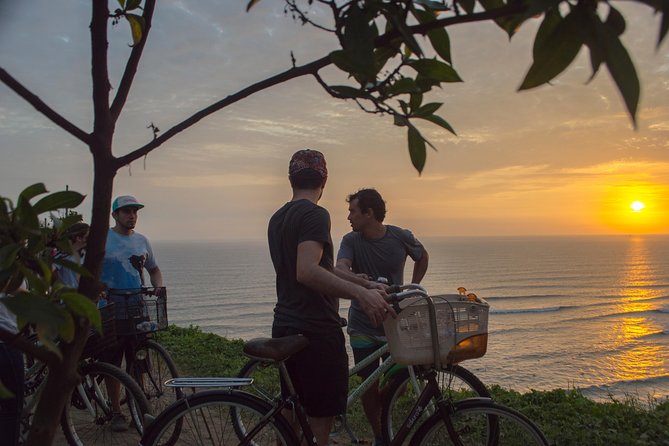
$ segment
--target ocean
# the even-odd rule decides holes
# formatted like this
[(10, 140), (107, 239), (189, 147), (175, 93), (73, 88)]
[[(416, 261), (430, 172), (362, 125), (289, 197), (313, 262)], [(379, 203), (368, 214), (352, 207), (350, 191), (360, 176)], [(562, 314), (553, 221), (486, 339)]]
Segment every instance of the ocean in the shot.
[[(461, 286), (487, 300), (490, 306), (488, 351), (484, 357), (462, 363), (488, 384), (495, 384), (521, 391), (575, 388), (590, 398), (604, 400), (612, 397), (664, 398), (669, 396), (669, 236), (625, 236), (483, 237), (421, 238), (431, 257), (428, 272), (422, 283), (431, 294), (454, 293)], [(274, 273), (264, 241), (219, 241), (193, 242), (159, 241), (152, 243), (167, 285), (170, 322), (181, 326), (197, 325), (203, 330), (231, 338), (249, 339), (270, 334), (275, 298)], [(404, 278), (410, 280), (412, 263), (409, 259)], [(341, 314), (346, 317), (348, 302), (342, 299)]]

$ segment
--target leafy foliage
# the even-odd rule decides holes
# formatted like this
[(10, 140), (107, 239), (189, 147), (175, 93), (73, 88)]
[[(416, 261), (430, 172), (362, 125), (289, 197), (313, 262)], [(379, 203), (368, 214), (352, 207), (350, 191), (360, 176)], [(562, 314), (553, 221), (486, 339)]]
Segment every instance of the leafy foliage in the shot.
[[(81, 219), (79, 215), (66, 212), (63, 218), (55, 212), (77, 207), (85, 197), (78, 192), (70, 191), (48, 192), (43, 184), (37, 183), (27, 188), (19, 194), (16, 205), (8, 198), (0, 197), (0, 290), (8, 295), (1, 300), (17, 317), (20, 328), (30, 324), (34, 325), (43, 344), (55, 352), (59, 351), (53, 340), (59, 338), (66, 342), (72, 341), (75, 330), (76, 318), (81, 317), (90, 320), (94, 327), (100, 329), (100, 316), (95, 306), (89, 299), (54, 279), (53, 272), (55, 264), (63, 264), (83, 274), (88, 274), (86, 270), (72, 262), (56, 259), (53, 254), (56, 250), (65, 253), (72, 253), (72, 247), (66, 235), (69, 228)], [(50, 226), (47, 219), (41, 220), (42, 214), (49, 214), (54, 223)], [(31, 200), (41, 196), (33, 205)]]
[[(533, 391), (522, 393), (492, 385), (490, 389), (495, 400), (520, 411), (538, 424), (552, 445), (565, 446), (595, 445), (616, 446), (641, 445), (647, 446), (665, 445), (669, 435), (669, 400), (643, 402), (637, 398), (619, 399), (612, 398), (606, 402), (596, 402), (587, 398), (576, 390)], [(157, 340), (169, 349), (183, 376), (236, 376), (246, 360), (242, 353), (243, 341), (239, 339), (229, 340), (214, 334), (202, 332), (198, 327), (183, 328), (171, 325), (167, 331), (157, 333)], [(348, 421), (357, 435), (371, 439), (371, 430), (359, 403), (348, 412)], [(359, 384), (359, 378), (354, 377), (352, 385)], [(339, 440), (346, 440), (346, 434), (342, 433)]]
[[(533, 61), (518, 90), (536, 88), (553, 80), (571, 64), (584, 46), (590, 51), (593, 78), (602, 64), (606, 66), (620, 93), (635, 126), (640, 90), (639, 80), (632, 61), (620, 39), (626, 28), (625, 18), (610, 2), (603, 0), (468, 0), (440, 1), (432, 0), (394, 1), (360, 0), (347, 2), (286, 0), (286, 11), (303, 23), (309, 23), (324, 30), (328, 27), (313, 21), (310, 9), (325, 5), (331, 10), (334, 26), (331, 30), (343, 48), (330, 53), (331, 62), (350, 77), (354, 85), (329, 86), (321, 80), (322, 84), (333, 97), (355, 100), (366, 112), (392, 116), (394, 124), (407, 127), (409, 152), (412, 163), (420, 174), (426, 163), (426, 145), (431, 145), (411, 121), (416, 118), (424, 119), (455, 133), (448, 122), (433, 111), (427, 114), (421, 100), (424, 94), (446, 83), (463, 82), (456, 70), (451, 57), (451, 40), (446, 28), (451, 24), (492, 20), (512, 38), (525, 21), (544, 16), (534, 42)], [(669, 3), (665, 0), (634, 0), (649, 6), (662, 13), (658, 43), (662, 42), (669, 30)], [(260, 0), (250, 0), (247, 5), (248, 11)], [(427, 37), (427, 42), (418, 39), (421, 35)]]

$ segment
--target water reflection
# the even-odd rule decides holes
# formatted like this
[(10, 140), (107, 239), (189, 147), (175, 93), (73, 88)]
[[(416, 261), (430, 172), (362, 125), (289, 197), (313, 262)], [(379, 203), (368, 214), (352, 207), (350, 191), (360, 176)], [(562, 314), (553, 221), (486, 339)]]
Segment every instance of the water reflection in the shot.
[(621, 278), (621, 298), (618, 308), (618, 312), (623, 315), (622, 320), (613, 327), (614, 332), (610, 338), (614, 344), (616, 353), (609, 358), (612, 376), (617, 380), (637, 380), (657, 376), (658, 370), (662, 369), (664, 362), (662, 352), (659, 346), (645, 343), (643, 337), (662, 330), (659, 326), (639, 313), (656, 309), (652, 301), (657, 291), (651, 288), (657, 284), (649, 259), (648, 251), (646, 245), (647, 241), (642, 235), (630, 238), (628, 251)]

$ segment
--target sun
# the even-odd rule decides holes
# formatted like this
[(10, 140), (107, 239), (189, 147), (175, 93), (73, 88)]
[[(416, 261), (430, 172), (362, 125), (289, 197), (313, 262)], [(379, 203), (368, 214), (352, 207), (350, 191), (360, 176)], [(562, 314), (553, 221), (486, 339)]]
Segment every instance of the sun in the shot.
[(636, 200), (630, 204), (630, 206), (634, 213), (635, 212), (640, 212), (646, 207), (644, 203), (640, 201)]

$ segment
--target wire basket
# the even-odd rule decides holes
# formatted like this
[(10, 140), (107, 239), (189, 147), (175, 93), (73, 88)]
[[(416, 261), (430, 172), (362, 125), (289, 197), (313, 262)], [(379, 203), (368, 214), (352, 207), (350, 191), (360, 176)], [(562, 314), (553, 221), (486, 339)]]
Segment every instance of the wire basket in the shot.
[(99, 309), (102, 325), (102, 332), (100, 333), (93, 329), (91, 329), (82, 354), (82, 358), (87, 358), (96, 356), (108, 349), (113, 348), (117, 345), (117, 338), (115, 320), (115, 308), (114, 304), (109, 304)]
[(107, 299), (115, 304), (116, 332), (118, 336), (125, 336), (167, 329), (168, 324), (167, 311), (167, 296), (165, 287), (157, 287), (155, 288), (120, 289), (108, 289)]
[[(450, 294), (430, 297), (411, 297), (400, 301), (399, 305), (401, 309), (396, 318), (389, 318), (383, 323), (391, 354), (397, 363), (405, 365), (445, 365), (483, 356), (487, 349), (489, 305), (483, 299), (470, 300), (465, 296), (457, 294)], [(430, 317), (429, 298), (434, 303), (434, 327)], [(436, 331), (437, 343), (433, 340)]]

